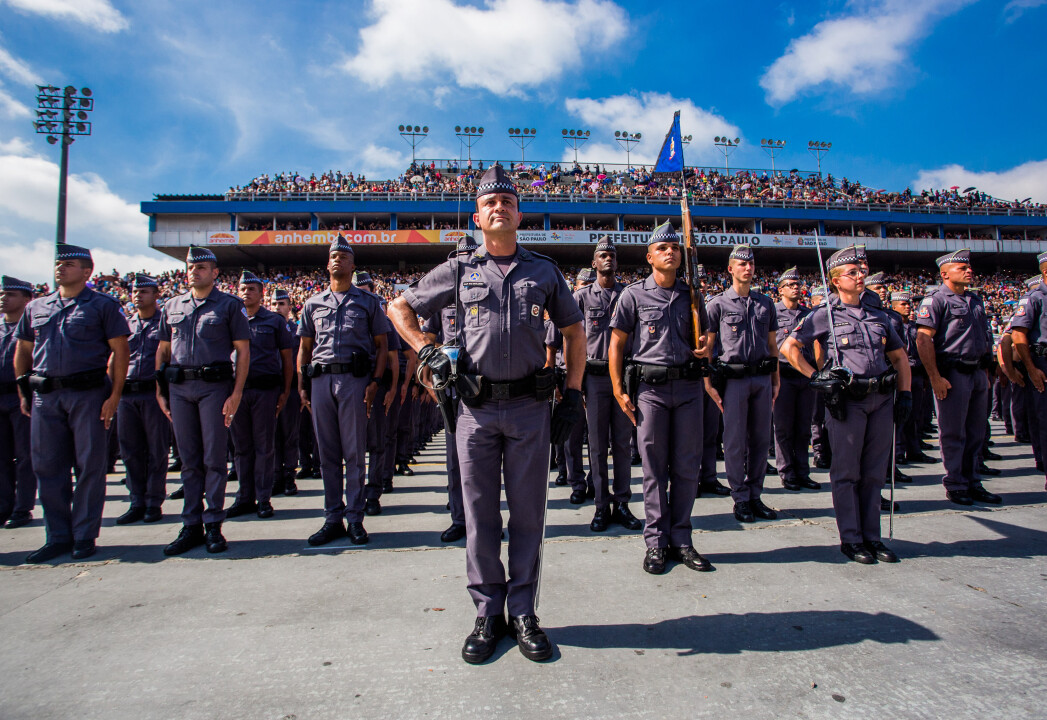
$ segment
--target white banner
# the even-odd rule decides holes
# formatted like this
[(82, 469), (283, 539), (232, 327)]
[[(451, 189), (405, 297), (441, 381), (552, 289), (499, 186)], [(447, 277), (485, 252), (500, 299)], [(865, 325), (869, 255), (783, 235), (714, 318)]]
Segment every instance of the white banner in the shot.
[[(787, 235), (734, 233), (716, 234), (696, 233), (695, 240), (697, 245), (730, 247), (739, 244), (746, 244), (756, 247), (787, 248), (813, 248), (817, 239), (823, 248), (836, 248), (838, 242), (863, 242), (864, 239)], [(621, 232), (590, 230), (522, 230), (517, 233), (518, 241), (525, 245), (539, 244), (554, 245), (594, 245), (605, 236), (616, 245), (646, 245), (652, 233), (647, 231)], [(460, 230), (442, 230), (440, 237), (440, 243), (455, 243), (468, 233)], [(479, 242), (480, 234), (478, 230), (472, 233)]]

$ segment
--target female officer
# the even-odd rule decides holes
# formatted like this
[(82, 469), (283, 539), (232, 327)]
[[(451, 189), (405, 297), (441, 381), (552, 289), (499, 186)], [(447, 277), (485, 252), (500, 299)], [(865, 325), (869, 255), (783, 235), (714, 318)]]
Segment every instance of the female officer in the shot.
[[(886, 476), (893, 435), (892, 423), (902, 424), (911, 410), (910, 371), (904, 346), (884, 312), (860, 303), (867, 271), (861, 262), (859, 249), (852, 245), (833, 254), (827, 262), (830, 295), (826, 303), (806, 316), (780, 350), (794, 368), (812, 379), (812, 387), (826, 394), (827, 427), (833, 452), (830, 474), (833, 501), (841, 542), (841, 552), (859, 563), (898, 562), (898, 558), (880, 539), (880, 494)], [(802, 350), (817, 341), (825, 350), (825, 369), (818, 371), (803, 358)], [(898, 390), (892, 409), (891, 399), (896, 386)]]

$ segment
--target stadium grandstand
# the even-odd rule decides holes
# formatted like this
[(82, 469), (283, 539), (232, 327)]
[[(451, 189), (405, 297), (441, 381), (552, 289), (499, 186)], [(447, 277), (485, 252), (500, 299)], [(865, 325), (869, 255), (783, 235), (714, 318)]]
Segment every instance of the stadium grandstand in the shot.
[[(687, 167), (685, 181), (702, 260), (713, 267), (723, 263), (732, 245), (745, 242), (759, 248), (758, 262), (769, 267), (795, 265), (812, 270), (816, 266), (815, 241), (827, 250), (854, 242), (865, 243), (874, 266), (888, 271), (928, 267), (934, 257), (948, 250), (970, 247), (982, 272), (1025, 267), (1027, 256), (1043, 250), (1047, 241), (1047, 206), (1026, 200), (998, 199), (972, 188), (887, 191), (845, 178), (810, 171)], [(150, 247), (181, 259), (190, 244), (207, 245), (224, 265), (267, 272), (275, 268), (322, 268), (330, 237), (340, 232), (359, 248), (358, 263), (407, 275), (409, 267), (427, 267), (443, 259), (463, 232), (472, 233), (474, 184), (491, 161), (420, 160), (393, 179), (377, 180), (351, 172), (261, 174), (220, 194), (158, 195), (140, 206), (150, 220)], [(587, 264), (598, 237), (608, 234), (619, 247), (620, 264), (626, 269), (642, 267), (647, 236), (657, 223), (678, 216), (682, 179), (656, 177), (645, 166), (504, 161), (518, 187), (524, 216), (519, 240), (567, 265)]]

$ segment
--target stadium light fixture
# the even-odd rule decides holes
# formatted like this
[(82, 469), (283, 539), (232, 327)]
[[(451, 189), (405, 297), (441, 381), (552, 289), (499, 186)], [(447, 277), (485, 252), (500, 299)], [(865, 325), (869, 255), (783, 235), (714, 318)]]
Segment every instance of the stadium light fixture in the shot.
[(726, 136), (714, 136), (714, 145), (716, 145), (725, 158), (725, 173), (729, 174), (729, 157), (740, 144), (740, 138), (736, 137), (731, 139)]
[(94, 110), (94, 101), (91, 89), (86, 87), (79, 89), (71, 85), (61, 88), (51, 85), (37, 85), (37, 118), (34, 122), (35, 133), (46, 135), (47, 142), (52, 145), (61, 144), (61, 153), (56, 230), (56, 244), (65, 244), (68, 164), (69, 147), (75, 140), (75, 136), (90, 136), (92, 131), (92, 125), (88, 120), (88, 113)]
[(428, 126), (423, 126), (408, 124), (398, 126), (399, 134), (411, 145), (412, 153), (412, 166), (415, 166), (415, 154), (416, 148), (427, 137), (429, 130)]
[(537, 130), (533, 128), (509, 128), (508, 131), (509, 138), (521, 148), (521, 163), (525, 163), (525, 150), (526, 146), (532, 143), (536, 137)]
[(564, 140), (568, 146), (573, 148), (574, 152), (574, 164), (578, 165), (578, 147), (589, 139), (590, 134), (590, 130), (572, 129), (562, 129), (562, 135)]
[(455, 135), (459, 138), (461, 145), (467, 148), (467, 159), (471, 164), (471, 149), (482, 137), (484, 133), (484, 128), (475, 126), (463, 126), (459, 125), (455, 127)]
[(631, 167), (630, 153), (633, 146), (641, 142), (642, 136), (640, 132), (631, 133), (627, 131), (615, 131), (615, 138), (617, 143), (626, 151), (627, 157), (627, 167)]
[(776, 156), (786, 145), (786, 141), (779, 139), (761, 139), (761, 147), (770, 155), (772, 167), (772, 176), (776, 174), (775, 160)]
[(812, 140), (808, 144), (808, 150), (817, 157), (819, 178), (822, 176), (822, 156), (832, 148), (832, 143), (824, 141)]

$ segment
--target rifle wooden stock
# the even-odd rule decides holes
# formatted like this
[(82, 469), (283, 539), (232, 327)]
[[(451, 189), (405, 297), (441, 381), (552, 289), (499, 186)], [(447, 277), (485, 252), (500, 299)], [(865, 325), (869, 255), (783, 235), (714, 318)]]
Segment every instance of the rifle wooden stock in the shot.
[(681, 212), (683, 243), (683, 254), (684, 280), (690, 291), (693, 332), (696, 350), (702, 333), (700, 317), (700, 304), (701, 300), (699, 281), (694, 275), (694, 266), (693, 262), (695, 251), (693, 241), (693, 232), (691, 215), (687, 201), (686, 190), (684, 185), (681, 196)]

